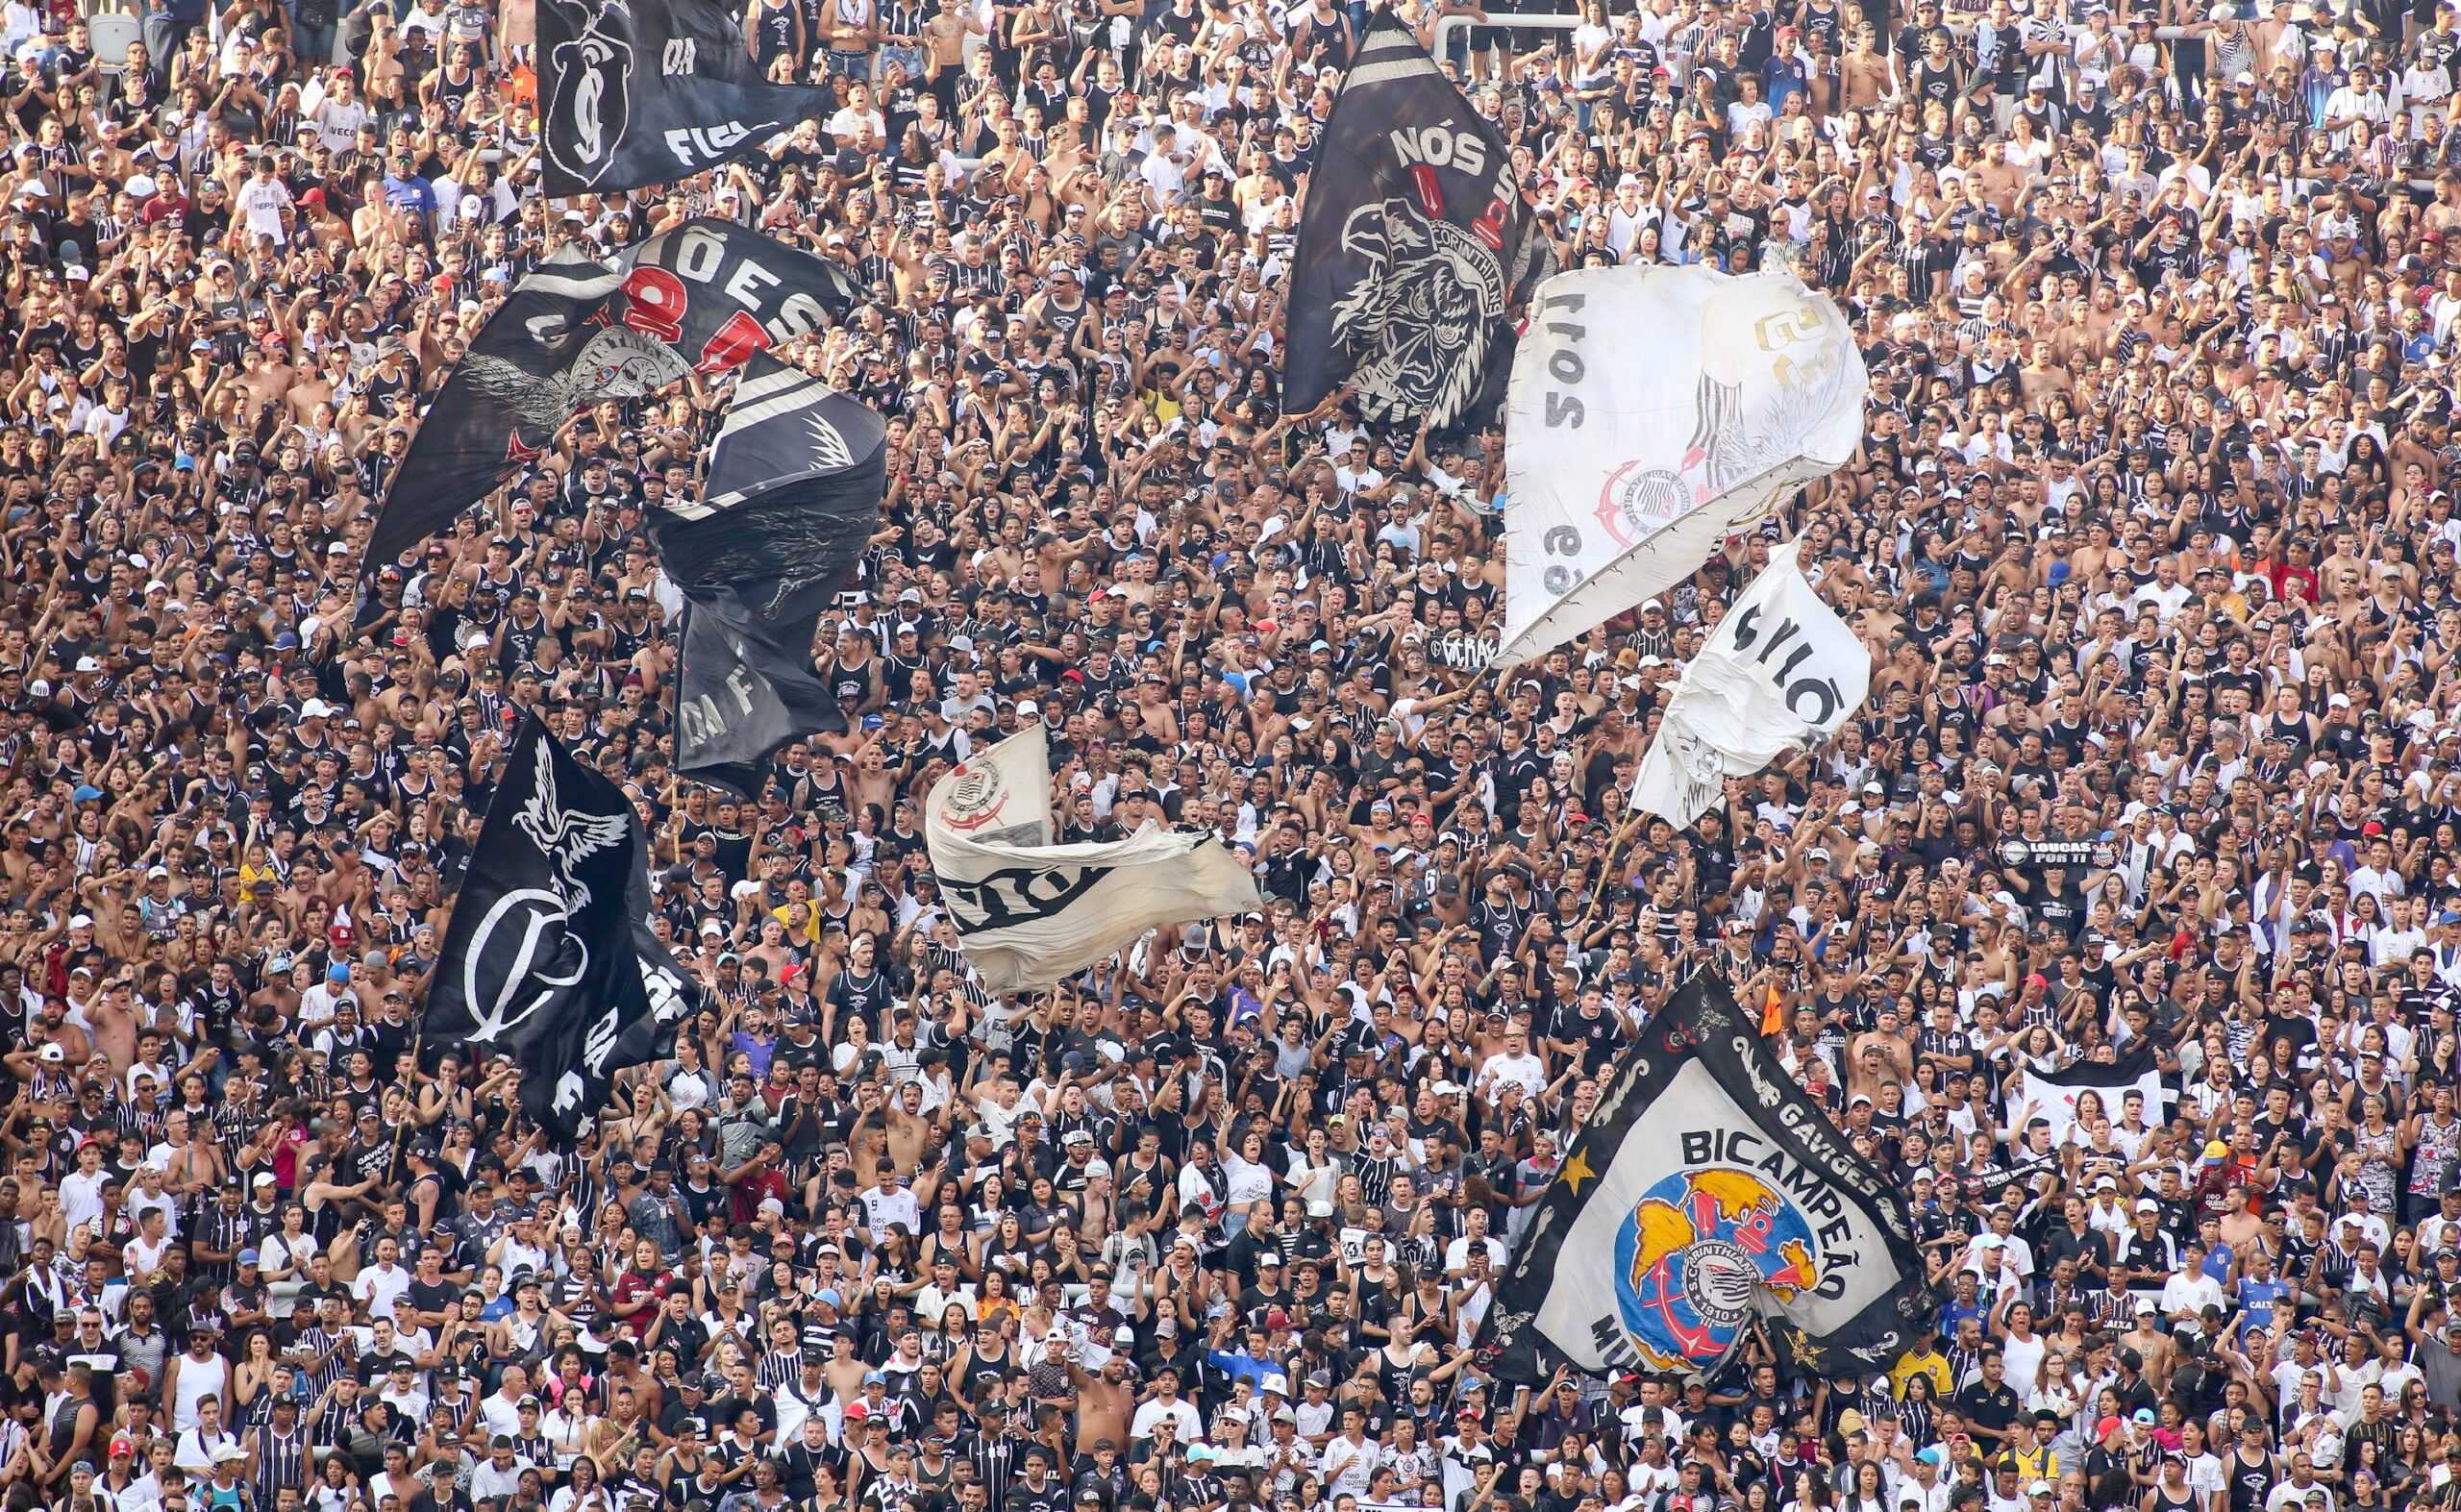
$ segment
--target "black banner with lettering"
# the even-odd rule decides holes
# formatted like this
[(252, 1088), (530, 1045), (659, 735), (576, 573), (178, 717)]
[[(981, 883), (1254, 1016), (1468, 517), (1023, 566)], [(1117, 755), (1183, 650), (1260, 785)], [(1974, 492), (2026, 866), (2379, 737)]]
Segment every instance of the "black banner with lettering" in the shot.
[(537, 15), (542, 190), (551, 197), (610, 193), (685, 179), (709, 168), (750, 158), (777, 134), (807, 118), (825, 117), (838, 108), (829, 87), (771, 83), (764, 79), (740, 28), (741, 10), (708, 0), (539, 0)]
[(1283, 352), (1284, 409), (1303, 412), (1352, 383), (1364, 416), (1384, 422), (1424, 418), (1442, 430), (1495, 410), (1511, 365), (1508, 310), (1550, 268), (1553, 250), (1543, 235), (1533, 235), (1504, 138), (1443, 74), (1406, 24), (1387, 11), (1371, 22), (1325, 127), (1298, 237)]
[(877, 413), (808, 374), (762, 355), (748, 366), (713, 445), (701, 498), (658, 513), (651, 526), (666, 569), (689, 601), (678, 681), (677, 770), (755, 795), (765, 756), (791, 739), (847, 728), (837, 702), (814, 670), (812, 645), (818, 617), (850, 580), (878, 520), (885, 481), (885, 426)]
[(383, 502), (365, 560), (373, 570), (441, 529), (543, 454), (557, 431), (576, 411), (601, 401), (637, 399), (688, 376), (731, 371), (763, 350), (824, 328), (853, 306), (856, 285), (845, 269), (730, 222), (697, 218), (642, 241), (610, 265), (569, 244), (521, 282), (484, 326), (428, 409)]

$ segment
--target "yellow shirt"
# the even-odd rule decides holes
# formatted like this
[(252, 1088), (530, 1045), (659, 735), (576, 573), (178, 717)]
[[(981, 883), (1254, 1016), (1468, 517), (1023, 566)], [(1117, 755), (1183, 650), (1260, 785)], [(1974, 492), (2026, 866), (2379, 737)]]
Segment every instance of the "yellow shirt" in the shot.
[(799, 931), (790, 917), (795, 905), (782, 905), (771, 910), (769, 917), (783, 926), (788, 939), (800, 944), (818, 945), (821, 939), (821, 921), (818, 908), (808, 902), (804, 905), (806, 917), (803, 929)]
[(1901, 1357), (1889, 1374), (1893, 1393), (1901, 1400), (1904, 1399), (1906, 1383), (1916, 1376), (1927, 1376), (1931, 1383), (1933, 1400), (1944, 1400), (1952, 1395), (1953, 1385), (1947, 1360), (1938, 1352), (1921, 1353), (1910, 1351)]

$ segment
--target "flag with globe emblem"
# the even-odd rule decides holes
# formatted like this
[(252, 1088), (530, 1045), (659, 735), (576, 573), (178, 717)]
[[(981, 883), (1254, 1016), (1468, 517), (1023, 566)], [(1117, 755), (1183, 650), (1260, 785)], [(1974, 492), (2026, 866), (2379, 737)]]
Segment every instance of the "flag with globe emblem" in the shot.
[(1886, 1369), (1934, 1308), (1903, 1201), (1781, 1066), (1722, 983), (1705, 973), (1688, 981), (1641, 1031), (1534, 1212), (1481, 1329), (1482, 1354), (1504, 1379), (1540, 1380), (1559, 1364), (1597, 1375), (1636, 1370), (1701, 1379), (1716, 1376), (1760, 1332), (1781, 1370), (1825, 1375)]

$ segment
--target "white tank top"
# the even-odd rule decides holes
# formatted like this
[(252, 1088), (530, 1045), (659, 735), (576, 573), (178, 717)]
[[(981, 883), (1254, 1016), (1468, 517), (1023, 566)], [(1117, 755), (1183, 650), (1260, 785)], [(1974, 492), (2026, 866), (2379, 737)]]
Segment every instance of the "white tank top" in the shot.
[(203, 1399), (220, 1394), (227, 1385), (230, 1372), (229, 1363), (218, 1353), (202, 1362), (185, 1352), (180, 1358), (173, 1422), (174, 1431), (184, 1431), (198, 1426), (197, 1405)]

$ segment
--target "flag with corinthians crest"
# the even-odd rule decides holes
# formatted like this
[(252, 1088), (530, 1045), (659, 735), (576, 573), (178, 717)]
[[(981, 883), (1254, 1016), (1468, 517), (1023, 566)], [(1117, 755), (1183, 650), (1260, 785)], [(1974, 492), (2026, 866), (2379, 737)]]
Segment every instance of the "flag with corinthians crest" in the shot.
[(1644, 1028), (1535, 1210), (1482, 1326), (1482, 1355), (1504, 1379), (1542, 1380), (1559, 1363), (1593, 1375), (1636, 1371), (1707, 1379), (1736, 1358), (1756, 1331), (1765, 1337), (1781, 1372), (1825, 1376), (1886, 1370), (1934, 1309), (1904, 1202), (1771, 1053), (1756, 1025), (1713, 975), (1693, 977)]
[(1350, 384), (1367, 419), (1395, 423), (1422, 420), (1446, 430), (1492, 414), (1502, 401), (1514, 340), (1508, 312), (1553, 266), (1552, 244), (1535, 231), (1504, 136), (1449, 81), (1405, 21), (1386, 11), (1370, 23), (1326, 122), (1294, 253), (1283, 360), (1284, 409), (1304, 412)]

